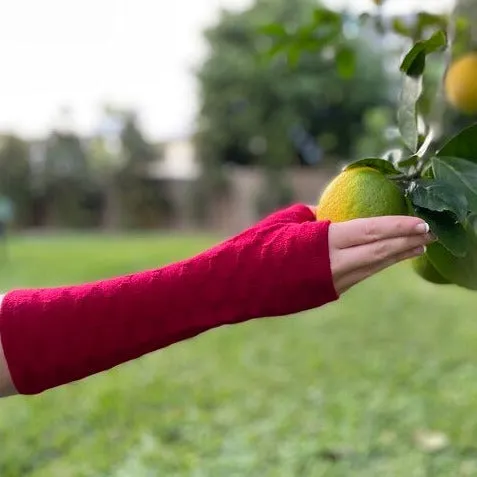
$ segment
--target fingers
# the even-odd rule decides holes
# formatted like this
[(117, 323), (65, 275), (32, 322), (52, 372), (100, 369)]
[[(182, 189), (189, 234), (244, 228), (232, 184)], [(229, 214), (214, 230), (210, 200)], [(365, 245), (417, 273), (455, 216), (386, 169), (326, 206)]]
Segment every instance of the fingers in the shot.
[(353, 220), (349, 221), (331, 224), (330, 229), (330, 239), (335, 247), (343, 249), (347, 248), (371, 243), (397, 237), (407, 237), (426, 234), (429, 230), (429, 226), (421, 219), (413, 216), (386, 216)]
[(316, 220), (316, 219), (313, 207), (302, 204), (294, 204), (294, 205), (284, 208), (273, 213), (258, 222), (257, 226), (267, 226), (279, 223), (302, 223)]
[(340, 250), (338, 255), (339, 259), (342, 263), (341, 269), (351, 271), (362, 267), (378, 265), (380, 263), (385, 262), (395, 256), (431, 243), (435, 239), (429, 234), (418, 235), (399, 237), (382, 240), (368, 244), (358, 246)]
[(358, 283), (396, 264), (405, 260), (417, 257), (423, 254), (425, 249), (421, 246), (414, 249), (408, 250), (397, 254), (372, 266), (367, 266), (357, 269), (352, 272), (336, 278), (335, 283), (335, 287), (338, 293), (341, 294), (345, 292)]

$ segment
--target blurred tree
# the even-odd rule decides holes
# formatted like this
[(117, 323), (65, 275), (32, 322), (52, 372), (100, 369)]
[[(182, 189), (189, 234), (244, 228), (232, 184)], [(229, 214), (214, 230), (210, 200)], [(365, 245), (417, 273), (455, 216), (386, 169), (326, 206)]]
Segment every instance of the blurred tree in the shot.
[(89, 144), (87, 156), (95, 183), (102, 192), (102, 212), (101, 225), (107, 228), (115, 229), (121, 226), (122, 222), (121, 203), (116, 177), (120, 170), (123, 164), (123, 157), (117, 145), (107, 140), (109, 139), (99, 135), (92, 138)]
[[(474, 0), (456, 0), (453, 11), (450, 16), (446, 11), (419, 10), (396, 16), (385, 12), (382, 7), (400, 0), (376, 0), (374, 9), (357, 17), (320, 6), (315, 6), (312, 12), (298, 27), (288, 28), (285, 22), (267, 22), (262, 29), (271, 41), (268, 53), (272, 55), (284, 55), (295, 64), (300, 57), (311, 53), (322, 56), (332, 56), (335, 60), (335, 69), (341, 77), (349, 78), (355, 76), (360, 71), (357, 67), (357, 50), (346, 46), (344, 40), (347, 30), (351, 29), (361, 36), (373, 35), (381, 46), (386, 45), (385, 60), (392, 71), (397, 72), (397, 66), (400, 62), (399, 57), (408, 46), (419, 42), (415, 66), (428, 64), (423, 78), (425, 89), (419, 100), (419, 112), (422, 125), (428, 123), (433, 132), (434, 142), (443, 137), (444, 131), (448, 135), (468, 124), (469, 118), (449, 108), (443, 95), (442, 80), (446, 67), (453, 58), (476, 48), (477, 32), (475, 19), (477, 4)], [(361, 139), (358, 151), (366, 150), (373, 142), (372, 133)], [(444, 41), (449, 39), (452, 48), (444, 52), (441, 46), (441, 39), (444, 31)], [(428, 39), (430, 43), (430, 57), (420, 50)], [(395, 134), (391, 134), (390, 146), (394, 147)]]
[(0, 139), (0, 195), (6, 196), (13, 202), (15, 211), (15, 225), (20, 226), (26, 226), (30, 224), (31, 218), (33, 197), (31, 187), (29, 157), (29, 148), (28, 143), (17, 137), (12, 135), (6, 135)]
[[(348, 57), (356, 66), (354, 74), (347, 78), (338, 71), (333, 57), (310, 53), (299, 58), (295, 67), (291, 67), (283, 57), (271, 62), (264, 60), (264, 53), (270, 45), (268, 39), (259, 33), (260, 26), (267, 22), (276, 22), (286, 30), (291, 30), (304, 23), (312, 14), (317, 5), (315, 0), (298, 0), (291, 2), (284, 0), (258, 0), (252, 7), (241, 13), (223, 12), (218, 24), (206, 32), (211, 54), (198, 73), (201, 96), (197, 141), (202, 158), (207, 166), (214, 161), (244, 165), (260, 164), (274, 167), (299, 161), (313, 164), (320, 158), (320, 149), (329, 155), (349, 156), (357, 139), (363, 132), (362, 119), (369, 108), (393, 103), (389, 79), (378, 50), (372, 48), (368, 39), (351, 36), (343, 40), (340, 55), (346, 55), (352, 50), (357, 52), (356, 58)], [(308, 158), (297, 146), (296, 136), (303, 132), (318, 143), (314, 154)]]
[(51, 133), (47, 140), (46, 148), (43, 183), (44, 195), (48, 223), (57, 226), (77, 227), (93, 225), (97, 222), (95, 215), (98, 211), (99, 191), (94, 187), (88, 166), (86, 152), (82, 142), (76, 134), (70, 131), (58, 130)]
[(117, 179), (118, 175), (125, 166), (125, 156), (122, 152), (121, 139), (120, 135), (123, 128), (126, 113), (110, 105), (105, 105), (103, 109), (97, 132), (89, 141), (87, 154), (89, 165), (91, 171), (95, 182), (102, 191), (102, 214), (101, 225), (107, 228), (114, 229), (119, 228), (123, 222), (123, 214), (121, 206), (121, 196)]
[(103, 211), (102, 224), (108, 228), (129, 227), (144, 227), (157, 226), (161, 219), (162, 210), (164, 203), (162, 192), (156, 181), (148, 180), (148, 166), (154, 161), (160, 159), (161, 153), (160, 149), (147, 140), (135, 113), (108, 105), (104, 108), (102, 120), (98, 132), (89, 143), (88, 154), (91, 169), (94, 175), (96, 183), (101, 187), (103, 200)]
[(477, 25), (475, 21), (477, 18), (477, 3), (473, 0), (456, 0), (455, 8), (454, 13), (454, 20), (456, 21), (465, 22), (469, 27), (469, 33), (468, 37), (467, 42), (464, 42), (464, 48), (470, 49), (471, 48), (475, 48), (477, 41)]
[(125, 169), (130, 170), (134, 173), (138, 173), (142, 171), (142, 168), (152, 161), (156, 159), (156, 153), (151, 143), (147, 141), (143, 133), (140, 128), (136, 115), (132, 113), (127, 113), (121, 135), (121, 139), (125, 163)]
[[(270, 61), (266, 54), (273, 42), (260, 30), (265, 23), (274, 23), (268, 31), (272, 36), (278, 32), (299, 30), (317, 10), (317, 0), (257, 0), (250, 8), (242, 12), (222, 12), (219, 22), (204, 33), (211, 53), (198, 72), (201, 102), (198, 117), (196, 143), (203, 168), (201, 199), (206, 201), (227, 190), (223, 164), (265, 167), (266, 174), (257, 205), (260, 214), (293, 200), (290, 187), (280, 170), (289, 165), (315, 166), (325, 158), (346, 159), (353, 155), (358, 139), (367, 131), (363, 122), (367, 111), (378, 106), (393, 106), (396, 97), (379, 48), (372, 47), (374, 36), (357, 37), (352, 27), (334, 43), (339, 44), (336, 52), (325, 49), (322, 54), (313, 51), (287, 58), (278, 57)], [(322, 32), (325, 38), (328, 31), (325, 27)], [(299, 46), (294, 53), (302, 53)]]
[(150, 227), (157, 226), (161, 219), (161, 209), (163, 205), (163, 197), (156, 181), (152, 181), (147, 178), (147, 170), (149, 165), (160, 157), (160, 151), (157, 151), (153, 144), (148, 141), (140, 128), (139, 121), (134, 113), (128, 112), (124, 114), (124, 122), (120, 137), (121, 150), (123, 166), (116, 176), (116, 180), (119, 187), (121, 198), (121, 206), (126, 226), (133, 227)]

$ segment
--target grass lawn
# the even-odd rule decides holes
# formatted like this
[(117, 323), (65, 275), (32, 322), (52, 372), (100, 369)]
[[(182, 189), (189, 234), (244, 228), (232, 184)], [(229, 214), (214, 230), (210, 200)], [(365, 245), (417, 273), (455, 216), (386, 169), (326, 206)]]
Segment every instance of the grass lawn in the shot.
[[(434, 287), (417, 279), (406, 265), (394, 268), (354, 288), (338, 302), (318, 310), (285, 319), (266, 319), (210, 332), (95, 377), (33, 397), (19, 397), (0, 401), (0, 477), (174, 477), (179, 476), (202, 477), (272, 477), (477, 476), (477, 295), (450, 287)], [(86, 237), (29, 237), (12, 241), (9, 262), (0, 267), (0, 288), (73, 283), (110, 276), (151, 267), (191, 255), (214, 242), (208, 237)]]

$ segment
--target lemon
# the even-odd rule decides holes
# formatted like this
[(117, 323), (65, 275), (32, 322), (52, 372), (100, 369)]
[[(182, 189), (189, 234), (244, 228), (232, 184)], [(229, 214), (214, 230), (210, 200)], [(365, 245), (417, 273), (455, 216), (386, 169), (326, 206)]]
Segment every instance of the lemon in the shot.
[(444, 81), (444, 87), (447, 100), (456, 110), (466, 114), (472, 114), (477, 113), (477, 52), (472, 52), (464, 55), (452, 62), (446, 73)]
[(411, 261), (411, 265), (414, 270), (420, 277), (429, 282), (435, 284), (450, 284), (452, 281), (448, 280), (441, 275), (430, 262), (426, 255), (421, 256), (416, 258)]
[(327, 185), (320, 198), (316, 214), (317, 220), (328, 220), (332, 222), (341, 222), (354, 219), (390, 215), (409, 215), (407, 205), (403, 194), (397, 186), (380, 172), (370, 167), (363, 166), (344, 170)]

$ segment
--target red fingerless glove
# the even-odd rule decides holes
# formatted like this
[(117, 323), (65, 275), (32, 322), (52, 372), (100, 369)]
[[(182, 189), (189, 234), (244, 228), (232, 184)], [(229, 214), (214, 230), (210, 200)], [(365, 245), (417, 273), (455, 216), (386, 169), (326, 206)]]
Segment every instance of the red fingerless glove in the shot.
[(0, 333), (8, 366), (17, 391), (22, 394), (33, 394), (92, 375), (221, 325), (233, 324), (260, 317), (282, 316), (317, 307), (338, 298), (331, 275), (328, 242), (328, 222), (317, 222), (312, 212), (305, 206), (297, 205), (274, 214), (242, 233), (192, 258), (159, 269), (81, 285), (47, 289), (19, 290), (8, 292), (1, 306)]

